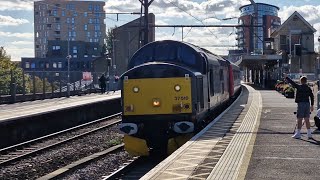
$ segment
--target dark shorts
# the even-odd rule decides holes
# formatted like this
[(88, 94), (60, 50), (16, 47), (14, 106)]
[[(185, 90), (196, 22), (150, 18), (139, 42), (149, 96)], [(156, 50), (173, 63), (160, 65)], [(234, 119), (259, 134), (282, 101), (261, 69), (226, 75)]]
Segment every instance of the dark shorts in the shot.
[(297, 113), (297, 118), (310, 118), (310, 106), (309, 102), (300, 102), (299, 104), (298, 102)]

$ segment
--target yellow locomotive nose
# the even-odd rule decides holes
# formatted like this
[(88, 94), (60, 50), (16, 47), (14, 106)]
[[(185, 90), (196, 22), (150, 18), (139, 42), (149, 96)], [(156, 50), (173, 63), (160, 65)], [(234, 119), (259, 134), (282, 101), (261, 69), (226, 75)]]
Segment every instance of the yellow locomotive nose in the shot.
[(153, 101), (153, 106), (156, 107), (160, 107), (160, 103), (161, 105), (160, 100), (161, 99), (155, 98), (154, 98)]

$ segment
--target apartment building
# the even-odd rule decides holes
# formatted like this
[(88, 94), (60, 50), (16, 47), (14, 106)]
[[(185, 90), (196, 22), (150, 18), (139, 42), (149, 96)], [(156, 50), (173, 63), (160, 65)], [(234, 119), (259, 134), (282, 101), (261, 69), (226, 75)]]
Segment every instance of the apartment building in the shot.
[[(59, 54), (64, 57), (70, 52), (77, 49), (70, 45), (68, 49), (61, 50), (61, 44), (68, 44), (68, 41), (76, 41), (94, 43), (97, 51), (101, 50), (105, 37), (106, 26), (104, 22), (105, 16), (105, 12), (103, 8), (106, 2), (101, 1), (80, 1), (58, 0), (45, 0), (34, 2), (34, 31), (35, 53), (35, 57), (39, 58), (39, 57), (43, 58), (48, 57), (48, 52), (52, 51), (56, 54)], [(54, 41), (56, 42), (50, 45), (49, 41)], [(77, 57), (76, 52), (73, 56)], [(92, 55), (98, 55), (98, 51), (97, 53)]]

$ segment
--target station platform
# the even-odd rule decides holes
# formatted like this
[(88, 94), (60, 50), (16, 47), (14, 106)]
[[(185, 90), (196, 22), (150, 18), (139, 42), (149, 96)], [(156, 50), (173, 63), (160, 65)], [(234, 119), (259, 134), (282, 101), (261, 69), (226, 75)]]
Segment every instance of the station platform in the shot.
[(65, 98), (67, 97), (49, 99), (32, 101), (22, 102), (23, 103), (6, 104), (0, 105), (0, 123), (5, 121), (17, 119), (27, 117), (44, 114), (51, 112), (57, 111), (59, 110), (72, 108), (78, 106), (90, 104), (99, 102), (113, 99), (120, 98), (121, 94), (121, 91), (117, 91), (115, 92), (111, 91), (111, 92), (103, 94), (95, 93), (97, 94), (89, 94), (81, 96), (70, 96), (70, 98)]
[[(319, 148), (320, 142), (315, 139), (320, 139), (320, 134), (313, 134), (314, 141), (307, 139), (305, 126), (302, 130), (303, 134), (301, 139), (293, 139), (292, 137), (296, 122), (296, 118), (294, 113), (296, 110), (296, 104), (293, 99), (288, 99), (274, 90), (259, 90), (245, 84), (241, 95), (231, 107), (212, 122), (203, 130), (144, 176), (140, 179), (159, 179), (163, 180), (168, 179), (208, 179), (212, 180), (253, 179), (317, 179), (319, 175), (318, 161), (320, 157), (320, 153)], [(311, 115), (313, 124), (313, 118), (315, 111)]]

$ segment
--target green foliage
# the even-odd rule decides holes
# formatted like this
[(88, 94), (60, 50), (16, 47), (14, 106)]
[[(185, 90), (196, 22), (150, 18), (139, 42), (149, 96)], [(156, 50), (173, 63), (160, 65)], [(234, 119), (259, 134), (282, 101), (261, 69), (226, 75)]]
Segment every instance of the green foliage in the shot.
[[(11, 61), (11, 57), (8, 55), (3, 47), (0, 47), (0, 94), (2, 95), (6, 95), (10, 94), (11, 85), (16, 83), (16, 93), (18, 94), (22, 94), (23, 92), (23, 69), (19, 67), (19, 64)], [(30, 75), (26, 74), (24, 75), (25, 81), (25, 93), (31, 93), (33, 90), (33, 79)], [(43, 82), (39, 77), (35, 77), (35, 81), (36, 93), (42, 93), (43, 91)], [(45, 84), (47, 93), (51, 91), (51, 84), (46, 80)], [(54, 87), (57, 88), (57, 86)]]
[[(10, 88), (11, 84), (15, 83), (17, 86), (17, 93), (22, 93), (23, 89), (23, 84), (22, 75), (23, 71), (18, 65), (18, 64), (11, 61), (11, 57), (8, 55), (3, 47), (0, 47), (0, 94), (9, 94), (10, 92)], [(29, 88), (26, 84), (26, 92), (30, 91), (29, 90)], [(24, 77), (27, 78), (29, 77)]]
[(105, 43), (106, 51), (109, 53), (107, 54), (112, 54), (113, 44), (112, 42), (114, 38), (113, 30), (118, 27), (116, 26), (112, 28), (109, 28), (106, 35), (106, 45)]

